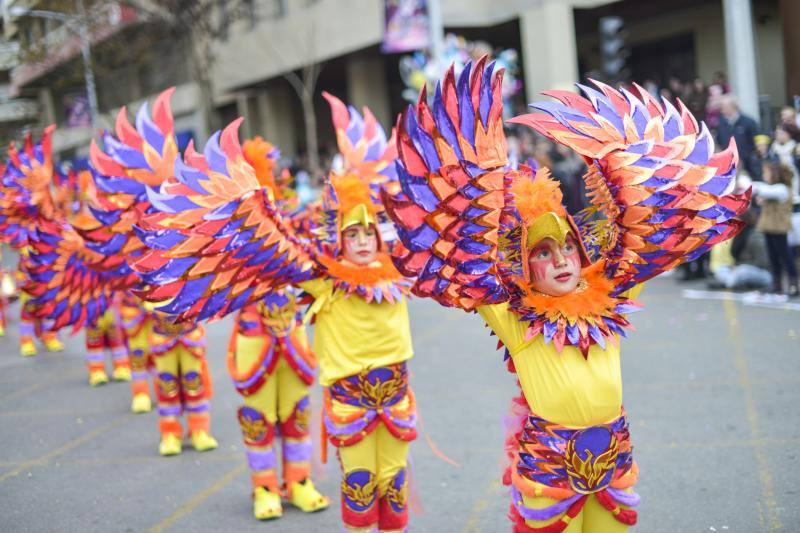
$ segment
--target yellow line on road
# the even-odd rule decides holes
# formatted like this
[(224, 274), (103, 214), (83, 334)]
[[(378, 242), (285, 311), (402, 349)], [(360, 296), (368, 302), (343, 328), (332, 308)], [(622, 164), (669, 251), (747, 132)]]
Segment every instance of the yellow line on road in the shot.
[(501, 486), (500, 480), (495, 478), (483, 495), (476, 503), (473, 507), (467, 522), (463, 530), (463, 533), (480, 533), (481, 529), (479, 526), (478, 521), (488, 506), (490, 501), (497, 496)]
[(18, 467), (10, 471), (0, 475), (0, 483), (10, 478), (18, 475), (25, 470), (32, 467), (47, 464), (50, 460), (63, 454), (121, 425), (128, 420), (132, 415), (119, 416), (115, 421), (76, 438), (38, 458), (21, 463)]
[(245, 471), (245, 465), (243, 461), (236, 467), (220, 478), (213, 484), (181, 506), (172, 514), (154, 526), (148, 531), (151, 533), (162, 533), (183, 517), (191, 513), (207, 499), (224, 487)]
[(49, 380), (38, 381), (29, 386), (0, 397), (0, 402), (4, 402), (15, 398), (29, 394), (43, 388), (46, 388), (66, 380), (71, 379), (77, 376), (78, 372), (68, 372), (55, 379)]
[[(736, 304), (732, 301), (726, 299), (723, 303), (728, 324), (729, 332), (733, 347), (731, 354), (734, 366), (737, 371), (745, 405), (745, 412), (751, 435), (756, 442), (762, 440), (762, 434), (759, 421), (759, 416), (753, 393), (753, 386), (749, 373), (747, 361), (744, 353)], [(754, 446), (753, 448), (762, 489), (763, 502), (766, 507), (766, 518), (761, 504), (758, 506), (760, 522), (771, 531), (782, 530), (783, 526), (778, 515), (778, 507), (775, 497), (772, 475), (767, 456), (761, 446)]]

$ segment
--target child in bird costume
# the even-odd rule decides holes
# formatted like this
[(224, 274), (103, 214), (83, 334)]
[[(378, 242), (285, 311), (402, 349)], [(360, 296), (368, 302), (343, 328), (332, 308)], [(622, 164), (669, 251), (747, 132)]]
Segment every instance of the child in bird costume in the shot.
[(707, 251), (711, 246), (734, 236), (741, 227), (735, 217), (747, 207), (750, 195), (731, 195), (737, 157), (734, 145), (717, 155), (707, 127), (697, 123), (683, 105), (661, 104), (641, 90), (644, 100), (596, 82), (597, 89), (579, 86), (584, 96), (564, 91), (546, 92), (559, 101), (533, 105), (541, 112), (512, 119), (581, 154), (589, 167), (585, 180), (592, 207), (574, 218), (563, 208), (559, 187), (545, 168), (509, 170), (502, 120), (501, 78), (484, 59), (464, 69), (457, 81), (451, 68), (428, 105), (426, 94), (401, 117), (398, 127), (399, 177), (403, 192), (386, 196), (384, 202), (404, 246), (395, 253), (399, 272), (416, 279), (411, 292), (451, 307), (477, 312), (505, 346), (509, 369), (516, 374), (522, 394), (512, 404), (519, 423), (506, 438), (510, 463), (503, 481), (512, 488), (510, 514), (515, 532), (622, 532), (636, 522), (638, 497), (633, 491), (638, 475), (621, 394), (620, 339), (631, 326), (625, 316), (639, 306), (632, 300), (643, 282)]
[[(175, 168), (178, 151), (169, 104), (170, 89), (156, 99), (152, 118), (145, 103), (138, 112), (135, 129), (129, 122), (124, 107), (117, 116), (116, 135), (104, 135), (104, 152), (92, 141), (90, 154), (95, 190), (91, 214), (94, 220), (77, 228), (67, 224), (46, 223), (37, 228), (32, 237), (36, 267), (34, 279), (37, 312), (51, 323), (54, 330), (71, 324), (76, 328), (97, 323), (110, 306), (116, 293), (137, 290), (141, 282), (129, 264), (141, 257), (146, 246), (134, 228), (159, 199), (147, 197), (147, 185), (154, 186), (169, 178)], [(205, 359), (205, 334), (202, 327), (176, 327), (168, 316), (145, 305), (153, 329), (143, 328), (137, 332), (145, 337), (136, 341), (146, 343), (155, 373), (155, 383), (161, 438), (158, 451), (163, 455), (181, 454), (184, 432), (180, 420), (181, 415), (186, 414), (189, 439), (197, 451), (213, 450), (218, 444), (210, 433), (210, 412), (211, 383)], [(140, 380), (134, 391), (132, 408), (135, 412), (147, 410), (149, 401), (136, 402), (147, 393)], [(136, 372), (146, 372), (141, 365)]]
[(61, 171), (52, 159), (51, 138), (53, 126), (45, 129), (39, 142), (35, 142), (31, 133), (26, 136), (21, 149), (12, 142), (8, 149), (8, 156), (0, 185), (0, 231), (3, 241), (20, 252), (17, 280), (20, 287), (20, 352), (22, 356), (32, 356), (37, 354), (35, 339), (39, 338), (47, 351), (56, 352), (64, 350), (64, 345), (56, 332), (49, 331), (38, 318), (28, 288), (30, 281), (30, 270), (35, 267), (30, 258), (30, 235), (40, 223), (47, 221), (64, 220), (66, 215), (54, 198), (53, 186), (63, 180)]
[[(327, 508), (330, 502), (316, 490), (310, 478), (312, 452), (309, 389), (316, 375), (317, 361), (310, 348), (304, 326), (301, 321), (297, 296), (291, 289), (280, 289), (265, 295), (260, 301), (246, 305), (237, 313), (228, 351), (228, 368), (236, 389), (244, 397), (244, 405), (237, 410), (237, 417), (241, 426), (253, 488), (254, 516), (258, 519), (279, 518), (282, 514), (282, 495), (287, 496), (291, 503), (307, 513)], [(243, 143), (244, 156), (253, 167), (257, 180), (272, 193), (282, 212), (289, 218), (296, 203), (286, 179), (277, 182), (275, 172), (279, 151), (269, 143), (258, 137)], [(281, 445), (282, 485), (278, 477), (278, 464), (275, 449), (278, 439)]]
[(314, 350), (319, 360), (321, 384), (325, 387), (324, 427), (337, 450), (342, 467), (341, 508), (344, 527), (351, 531), (402, 531), (407, 526), (407, 457), (409, 442), (416, 438), (414, 398), (408, 383), (407, 361), (413, 356), (406, 300), (409, 282), (395, 269), (388, 254), (393, 238), (379, 196), (379, 188), (396, 186), (393, 163), (396, 153), (393, 138), (390, 142), (368, 109), (363, 116), (328, 94), (345, 168), (329, 176), (319, 224), (314, 235), (299, 236), (276, 204), (273, 194), (259, 183), (237, 140), (238, 120), (210, 139), (203, 154), (186, 153), (173, 178), (151, 194), (160, 213), (149, 214), (143, 221), (143, 240), (151, 249), (134, 267), (145, 282), (142, 292), (148, 300), (165, 302), (158, 308), (183, 323), (223, 316), (260, 300), (266, 295), (289, 285), (298, 286), (313, 299), (307, 316), (315, 319)]

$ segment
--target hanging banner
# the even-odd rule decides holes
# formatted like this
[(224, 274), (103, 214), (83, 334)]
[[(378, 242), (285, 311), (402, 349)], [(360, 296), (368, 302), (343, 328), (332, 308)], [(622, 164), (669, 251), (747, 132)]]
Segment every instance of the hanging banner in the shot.
[(85, 92), (68, 93), (62, 97), (62, 102), (65, 114), (65, 125), (68, 127), (73, 127), (90, 126), (92, 121), (91, 112), (89, 107), (88, 98)]
[(381, 49), (383, 53), (400, 53), (427, 48), (430, 44), (429, 20), (426, 0), (385, 0), (385, 31)]

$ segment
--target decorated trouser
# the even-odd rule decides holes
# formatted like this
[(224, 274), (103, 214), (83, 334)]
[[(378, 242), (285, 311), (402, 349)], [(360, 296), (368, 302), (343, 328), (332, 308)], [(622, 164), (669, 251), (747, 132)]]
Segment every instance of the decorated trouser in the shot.
[(228, 367), (236, 389), (244, 398), (244, 405), (239, 408), (237, 415), (242, 431), (253, 488), (263, 487), (274, 493), (280, 493), (280, 484), (277, 472), (277, 460), (274, 447), (276, 435), (281, 438), (282, 480), (287, 489), (295, 482), (301, 482), (310, 477), (312, 446), (309, 428), (310, 408), (308, 389), (314, 378), (314, 363), (302, 340), (303, 331), (297, 331), (285, 337), (274, 337), (270, 335), (250, 336), (241, 335), (234, 331), (228, 357)]
[(187, 421), (190, 434), (202, 430), (208, 432), (210, 427), (209, 399), (211, 395), (211, 384), (205, 361), (205, 334), (202, 327), (198, 326), (190, 332), (174, 336), (168, 336), (153, 332), (151, 336), (151, 347), (156, 373), (156, 392), (162, 437), (170, 433), (182, 439), (183, 431), (179, 418), (183, 412), (187, 412)]
[(332, 444), (338, 448), (338, 456), (342, 467), (341, 500), (342, 519), (348, 531), (371, 531), (376, 527), (381, 531), (404, 531), (408, 523), (407, 490), (408, 479), (407, 460), (409, 443), (416, 438), (416, 410), (413, 394), (408, 385), (408, 377), (405, 362), (394, 365), (364, 371), (360, 374), (341, 379), (325, 390), (324, 424)]
[(113, 309), (107, 309), (94, 326), (86, 327), (86, 355), (85, 360), (89, 372), (105, 371), (105, 361), (106, 351), (110, 352), (114, 369), (130, 367), (124, 331), (117, 316)]
[(607, 533), (624, 532), (637, 521), (637, 513), (630, 508), (639, 504), (639, 497), (631, 491), (638, 478), (638, 470), (633, 460), (627, 422), (623, 413), (619, 418), (609, 423), (581, 429), (567, 428), (532, 415), (526, 418), (522, 429), (516, 436), (510, 475), (512, 501), (511, 512), (515, 533)]
[(132, 395), (136, 396), (142, 394), (150, 396), (148, 381), (150, 369), (150, 354), (151, 348), (150, 343), (152, 332), (152, 321), (140, 306), (123, 303), (120, 310), (122, 318), (122, 326), (124, 330), (127, 342), (132, 381), (131, 382)]
[(35, 338), (39, 338), (42, 342), (46, 344), (59, 339), (57, 332), (43, 330), (40, 319), (36, 318), (29, 295), (22, 290), (20, 293), (20, 319), (19, 332), (20, 344), (33, 343)]

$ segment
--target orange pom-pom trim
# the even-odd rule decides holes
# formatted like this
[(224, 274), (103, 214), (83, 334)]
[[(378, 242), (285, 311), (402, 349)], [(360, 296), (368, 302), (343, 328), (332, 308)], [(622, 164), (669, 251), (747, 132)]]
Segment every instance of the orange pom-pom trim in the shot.
[(563, 198), (558, 181), (551, 178), (549, 169), (541, 168), (536, 173), (534, 179), (530, 180), (527, 174), (520, 174), (514, 179), (511, 188), (517, 210), (522, 217), (525, 224), (530, 224), (543, 214), (548, 212), (552, 212), (560, 216), (566, 216), (566, 211), (562, 203)]
[(322, 254), (318, 255), (318, 260), (328, 271), (331, 277), (346, 282), (351, 285), (373, 287), (386, 282), (396, 282), (404, 279), (395, 267), (389, 255), (385, 253), (379, 253), (374, 263), (367, 266), (359, 266)]

